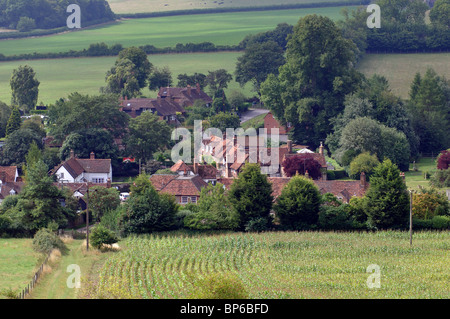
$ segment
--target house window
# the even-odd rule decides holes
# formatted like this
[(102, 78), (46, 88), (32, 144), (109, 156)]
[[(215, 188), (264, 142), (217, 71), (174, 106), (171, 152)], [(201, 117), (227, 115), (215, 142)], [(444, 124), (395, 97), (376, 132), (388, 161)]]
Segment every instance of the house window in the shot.
[(193, 196), (192, 198), (191, 196), (191, 202), (193, 203), (197, 203), (197, 197)]
[(100, 183), (98, 184), (102, 183), (105, 183), (104, 178), (93, 178), (92, 181), (94, 183)]
[(60, 173), (60, 179), (64, 179), (64, 173)]
[(186, 196), (182, 196), (181, 199), (181, 204), (187, 204), (188, 202), (188, 197)]

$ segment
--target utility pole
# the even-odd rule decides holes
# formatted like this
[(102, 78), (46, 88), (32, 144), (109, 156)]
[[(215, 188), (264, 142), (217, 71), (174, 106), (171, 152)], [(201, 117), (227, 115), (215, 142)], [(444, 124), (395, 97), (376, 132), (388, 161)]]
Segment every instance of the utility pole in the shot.
[(412, 246), (412, 210), (413, 202), (412, 198), (413, 200), (412, 190), (409, 190), (410, 196), (410, 230), (409, 228), (410, 236), (410, 246)]
[(89, 251), (89, 182), (86, 182), (87, 188), (86, 205), (86, 250)]

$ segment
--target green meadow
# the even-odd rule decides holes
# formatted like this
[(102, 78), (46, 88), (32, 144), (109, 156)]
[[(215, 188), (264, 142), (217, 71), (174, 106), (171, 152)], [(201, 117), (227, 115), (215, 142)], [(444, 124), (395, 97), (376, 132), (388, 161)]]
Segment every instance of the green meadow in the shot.
[(7, 290), (11, 290), (15, 291), (24, 288), (31, 280), (35, 272), (39, 267), (39, 261), (42, 261), (42, 255), (35, 253), (32, 249), (32, 239), (0, 239), (0, 292)]
[[(105, 74), (114, 64), (116, 57), (99, 57), (97, 58), (83, 58), (5, 62), (0, 64), (0, 100), (9, 103), (11, 99), (10, 78), (13, 70), (21, 65), (30, 65), (35, 71), (40, 82), (38, 102), (49, 103), (54, 103), (57, 99), (66, 97), (73, 92), (92, 95), (99, 94), (99, 88), (105, 85)], [(223, 68), (234, 74), (235, 65), (241, 53), (237, 52), (218, 52), (213, 53), (174, 54), (154, 55), (149, 56), (150, 62), (157, 67), (168, 66), (172, 73), (176, 85), (177, 75), (185, 73), (190, 74), (197, 72), (208, 74), (207, 72)], [(228, 90), (241, 90), (247, 96), (253, 95), (251, 83), (242, 88), (234, 81), (229, 84)], [(146, 96), (151, 97), (156, 96), (156, 92), (145, 89), (141, 92)]]
[(310, 14), (317, 14), (327, 16), (335, 20), (341, 19), (341, 7), (321, 8), (244, 12), (239, 12), (215, 14), (189, 15), (138, 19), (125, 19), (113, 23), (77, 31), (63, 33), (56, 35), (41, 37), (7, 40), (0, 41), (0, 52), (6, 56), (33, 53), (66, 52), (72, 50), (80, 50), (88, 48), (90, 44), (103, 42), (109, 45), (121, 44), (125, 47), (134, 46), (153, 45), (158, 48), (173, 47), (178, 43), (192, 43), (211, 42), (217, 45), (237, 45), (245, 36), (273, 29), (280, 23), (296, 24), (300, 17)]

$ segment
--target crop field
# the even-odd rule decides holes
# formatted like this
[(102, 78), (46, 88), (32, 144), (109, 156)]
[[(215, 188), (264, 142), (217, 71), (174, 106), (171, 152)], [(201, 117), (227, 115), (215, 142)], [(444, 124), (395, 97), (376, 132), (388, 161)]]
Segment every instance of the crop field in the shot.
[(361, 72), (369, 76), (374, 73), (385, 76), (389, 82), (393, 93), (405, 99), (409, 99), (409, 94), (410, 86), (416, 73), (420, 72), (423, 76), (429, 67), (433, 68), (439, 75), (444, 76), (450, 80), (450, 53), (419, 53), (417, 54), (367, 54), (359, 63), (358, 68)]
[(280, 23), (296, 24), (301, 17), (310, 14), (317, 14), (327, 16), (335, 20), (343, 19), (341, 13), (342, 7), (328, 7), (322, 8), (244, 12), (239, 12), (215, 14), (190, 15), (137, 19), (126, 19), (113, 23), (77, 31), (42, 37), (7, 40), (0, 40), (0, 52), (6, 56), (38, 52), (38, 53), (63, 52), (86, 49), (93, 43), (103, 42), (109, 45), (121, 44), (125, 47), (133, 46), (152, 45), (159, 48), (168, 47), (173, 47), (178, 43), (191, 43), (211, 42), (217, 45), (237, 45), (245, 36), (273, 29)]
[(163, 1), (157, 0), (109, 0), (110, 8), (116, 13), (136, 13), (159, 12), (177, 10), (205, 9), (207, 8), (240, 7), (255, 7), (275, 5), (312, 3), (329, 2), (337, 2), (340, 0), (260, 0), (223, 0), (219, 1), (213, 0), (204, 0), (200, 1), (186, 0), (167, 0)]
[[(450, 232), (422, 232), (414, 234), (412, 247), (407, 232), (384, 231), (369, 233), (293, 232), (241, 233), (191, 235), (176, 233), (131, 237), (121, 242), (122, 251), (111, 256), (100, 269), (96, 294), (97, 298), (153, 298), (157, 299), (188, 298), (193, 289), (192, 278), (200, 279), (206, 275), (231, 273), (239, 278), (250, 298), (312, 298), (316, 299), (329, 298), (357, 299), (376, 298), (439, 298), (448, 299), (450, 295), (448, 280), (450, 273)], [(377, 265), (380, 270), (380, 288), (368, 285), (371, 274), (366, 271), (370, 265)]]
[[(97, 58), (83, 58), (40, 60), (5, 62), (0, 64), (0, 101), (10, 104), (11, 98), (10, 80), (13, 70), (22, 65), (30, 65), (35, 70), (37, 78), (40, 82), (38, 102), (49, 103), (54, 103), (57, 99), (66, 97), (73, 92), (78, 92), (84, 94), (99, 94), (99, 88), (105, 85), (105, 74), (114, 64), (117, 57), (99, 57)], [(149, 56), (149, 61), (156, 67), (168, 66), (172, 73), (175, 84), (177, 83), (177, 75), (185, 73), (190, 74), (197, 72), (206, 74), (210, 71), (224, 68), (233, 75), (237, 58), (243, 53), (235, 52), (218, 52), (213, 53), (174, 54), (154, 55)], [(248, 84), (242, 89), (237, 82), (233, 81), (229, 85), (228, 90), (241, 90), (245, 95), (253, 96), (252, 85)], [(156, 91), (152, 92), (145, 88), (142, 92), (145, 96), (152, 97), (156, 96)]]
[(33, 252), (31, 245), (33, 241), (30, 239), (0, 239), (0, 292), (4, 290), (16, 290), (25, 287), (30, 281), (35, 272), (39, 266), (39, 260), (42, 259), (40, 255)]

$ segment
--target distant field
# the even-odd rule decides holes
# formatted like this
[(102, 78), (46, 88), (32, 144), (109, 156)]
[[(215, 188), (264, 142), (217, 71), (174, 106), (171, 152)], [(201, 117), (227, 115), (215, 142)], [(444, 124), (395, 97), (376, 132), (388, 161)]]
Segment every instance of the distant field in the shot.
[(87, 48), (93, 43), (104, 42), (109, 45), (120, 43), (125, 47), (147, 45), (153, 45), (157, 47), (173, 47), (178, 43), (198, 43), (208, 41), (218, 45), (237, 45), (247, 34), (253, 34), (273, 29), (280, 23), (296, 24), (300, 17), (310, 14), (317, 14), (327, 16), (335, 20), (343, 18), (340, 14), (342, 7), (320, 8), (247, 12), (241, 12), (214, 14), (177, 16), (126, 20), (89, 29), (49, 36), (34, 38), (7, 40), (0, 41), (0, 53), (7, 56), (37, 52), (41, 53), (56, 52), (66, 52), (72, 50), (81, 50)]
[(39, 255), (33, 251), (31, 246), (32, 240), (30, 239), (0, 239), (0, 293), (3, 289), (16, 291), (25, 287), (31, 280), (38, 267)]
[[(105, 74), (114, 64), (116, 57), (100, 57), (98, 58), (86, 58), (43, 60), (20, 61), (0, 63), (0, 100), (9, 103), (11, 99), (11, 92), (9, 82), (13, 70), (21, 65), (30, 65), (36, 71), (37, 77), (40, 82), (38, 103), (42, 101), (44, 104), (53, 103), (58, 99), (76, 91), (85, 94), (99, 94), (99, 88), (105, 85)], [(151, 63), (158, 67), (168, 66), (171, 71), (176, 85), (177, 75), (182, 73), (193, 74), (197, 72), (206, 74), (211, 71), (223, 68), (233, 74), (237, 60), (241, 53), (237, 52), (219, 52), (217, 53), (175, 54), (159, 55), (152, 55), (148, 57)], [(249, 96), (254, 94), (251, 90), (251, 83), (241, 89), (238, 83), (233, 81), (229, 86), (229, 90), (242, 90), (243, 93)], [(157, 92), (151, 92), (146, 88), (142, 93), (147, 96), (153, 96)]]
[(340, 0), (260, 0), (222, 0), (218, 1), (214, 0), (204, 0), (200, 1), (192, 0), (163, 0), (165, 1), (157, 0), (108, 0), (111, 8), (115, 13), (137, 13), (158, 12), (178, 10), (203, 9), (210, 8), (237, 7), (254, 7), (276, 5), (312, 3), (329, 2), (337, 2)]
[(377, 74), (385, 76), (389, 82), (393, 92), (403, 98), (409, 98), (409, 94), (410, 86), (415, 74), (419, 71), (423, 76), (429, 66), (433, 68), (438, 74), (450, 79), (450, 53), (428, 53), (424, 54), (369, 54), (365, 56), (358, 66), (359, 70), (366, 75)]
[[(50, 103), (75, 91), (86, 94), (98, 94), (100, 87), (105, 85), (105, 74), (114, 63), (116, 57), (101, 57), (99, 58), (86, 58), (43, 60), (4, 62), (0, 64), (0, 100), (9, 103), (11, 98), (9, 82), (13, 70), (19, 66), (27, 64), (34, 68), (41, 83), (40, 88), (39, 102)], [(428, 66), (432, 67), (439, 73), (450, 79), (450, 53), (436, 54), (369, 54), (360, 62), (358, 69), (367, 75), (376, 73), (387, 77), (393, 92), (407, 99), (410, 84), (416, 72), (425, 72)], [(159, 55), (150, 55), (149, 60), (157, 67), (168, 66), (172, 72), (176, 83), (176, 75), (183, 73), (192, 74), (196, 72), (204, 73), (223, 68), (233, 74), (237, 58), (243, 53), (237, 52), (220, 52), (216, 53), (175, 54)], [(229, 90), (241, 90), (248, 96), (254, 95), (250, 83), (242, 89), (234, 80), (229, 86)], [(143, 94), (151, 97), (156, 93), (144, 89)]]

